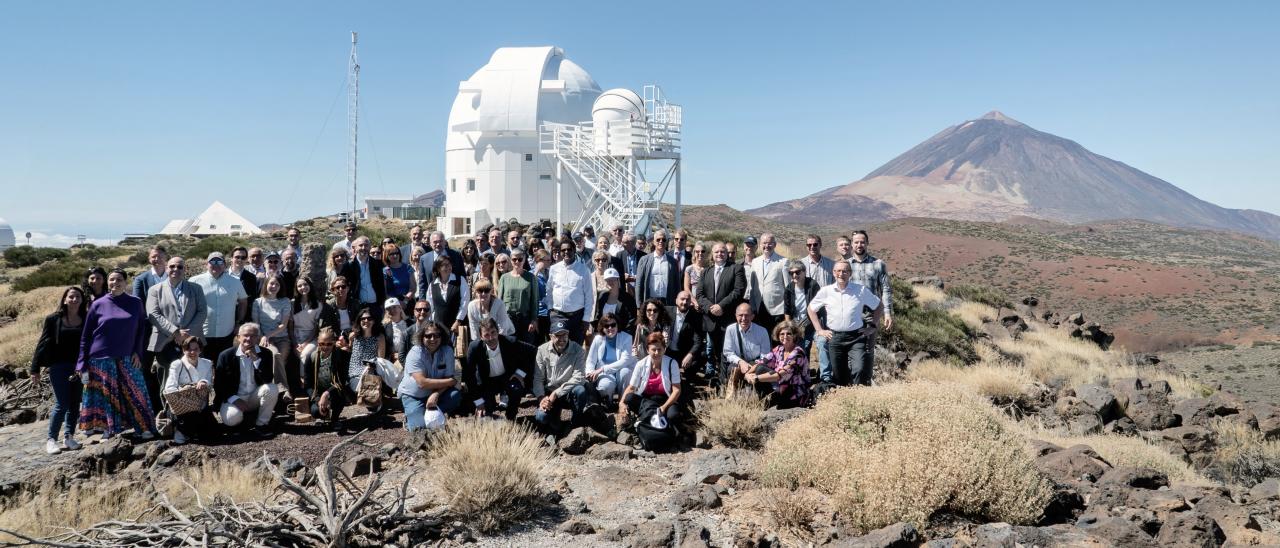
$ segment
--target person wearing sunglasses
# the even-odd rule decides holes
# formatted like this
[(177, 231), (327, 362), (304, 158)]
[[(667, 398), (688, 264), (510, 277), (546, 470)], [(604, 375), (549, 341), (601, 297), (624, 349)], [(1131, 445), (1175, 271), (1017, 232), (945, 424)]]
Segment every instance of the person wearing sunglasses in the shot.
[(583, 343), (585, 334), (584, 325), (585, 311), (594, 305), (594, 295), (592, 290), (591, 275), (587, 266), (577, 259), (576, 247), (571, 239), (565, 239), (559, 244), (560, 260), (551, 266), (547, 282), (547, 296), (551, 324), (561, 322), (568, 329), (570, 340), (580, 345)]
[(397, 392), (403, 406), (405, 428), (410, 431), (426, 428), (425, 414), (429, 409), (437, 409), (448, 415), (458, 409), (462, 401), (462, 395), (455, 377), (455, 355), (448, 329), (439, 323), (429, 322), (420, 330), (406, 359), (403, 379), (398, 386)]
[(416, 289), (415, 284), (415, 273), (410, 265), (403, 260), (401, 248), (391, 244), (383, 244), (384, 277), (386, 288), (385, 294), (390, 298), (394, 298), (408, 306), (415, 297)]
[(186, 280), (185, 261), (182, 257), (174, 257), (167, 260), (165, 281), (152, 286), (148, 291), (145, 305), (151, 332), (147, 347), (162, 367), (159, 375), (153, 374), (147, 379), (149, 394), (152, 389), (151, 380), (156, 381), (153, 401), (160, 401), (160, 386), (165, 382), (163, 374), (171, 363), (184, 353), (184, 344), (189, 338), (202, 336), (207, 312), (204, 292), (198, 285)]
[(657, 230), (653, 236), (653, 252), (642, 257), (636, 269), (636, 279), (635, 288), (637, 305), (651, 299), (658, 299), (664, 307), (674, 304), (675, 297), (680, 289), (682, 274), (675, 259), (667, 251), (668, 234), (663, 230)]
[(206, 307), (205, 320), (201, 334), (206, 342), (203, 352), (204, 357), (216, 362), (219, 354), (233, 346), (239, 320), (245, 316), (249, 304), (248, 294), (240, 280), (227, 273), (225, 258), (221, 252), (212, 252), (207, 256), (206, 263), (207, 268), (206, 272), (193, 277), (189, 280), (202, 290)]
[(528, 255), (522, 250), (514, 249), (511, 254), (512, 269), (499, 277), (497, 284), (497, 296), (507, 305), (507, 312), (514, 327), (516, 338), (530, 344), (534, 344), (538, 329), (537, 322), (534, 321), (538, 313), (538, 297), (537, 280), (527, 267)]
[(474, 337), (479, 335), (481, 321), (491, 318), (497, 322), (501, 336), (514, 336), (515, 328), (508, 315), (506, 306), (501, 299), (495, 297), (492, 284), (489, 280), (481, 279), (474, 286), (474, 297), (467, 305), (467, 313), (469, 333)]
[[(797, 331), (798, 337), (794, 342), (798, 345), (807, 353), (810, 349), (814, 340), (816, 327), (809, 321), (808, 305), (814, 298), (821, 287), (817, 282), (807, 276), (806, 268), (802, 261), (792, 260), (788, 264), (788, 272), (789, 280), (785, 289), (784, 302), (785, 306), (784, 315), (784, 321), (790, 322)], [(824, 359), (827, 351), (819, 347), (819, 356)], [(819, 316), (825, 319), (825, 313)]]
[[(634, 345), (632, 335), (621, 330), (618, 317), (613, 312), (604, 312), (598, 323), (599, 332), (593, 339), (587, 354), (585, 369), (587, 381), (593, 384), (599, 394), (606, 404), (611, 403), (613, 398), (620, 395), (620, 388), (629, 382), (632, 369), (637, 359), (633, 351)], [(617, 280), (616, 272), (613, 279)]]

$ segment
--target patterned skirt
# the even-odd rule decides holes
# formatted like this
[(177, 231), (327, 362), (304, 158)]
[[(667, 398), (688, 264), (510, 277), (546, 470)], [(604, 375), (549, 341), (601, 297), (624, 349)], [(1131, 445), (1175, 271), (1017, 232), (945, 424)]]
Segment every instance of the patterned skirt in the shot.
[(147, 391), (145, 380), (140, 369), (133, 367), (131, 358), (96, 358), (88, 361), (87, 371), (89, 375), (88, 383), (84, 386), (79, 424), (81, 430), (101, 430), (112, 437), (132, 427), (138, 432), (155, 431), (154, 415)]

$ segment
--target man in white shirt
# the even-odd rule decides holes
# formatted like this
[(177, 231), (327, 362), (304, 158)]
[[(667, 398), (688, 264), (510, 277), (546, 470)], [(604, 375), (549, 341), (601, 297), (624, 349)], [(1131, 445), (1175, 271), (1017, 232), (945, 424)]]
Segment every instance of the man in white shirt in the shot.
[(356, 233), (356, 224), (353, 222), (349, 222), (344, 226), (345, 238), (334, 244), (335, 248), (340, 247), (347, 251), (349, 257), (352, 253), (353, 249), (352, 245), (357, 236)]
[(625, 232), (625, 228), (621, 225), (615, 225), (611, 231), (612, 237), (607, 252), (610, 256), (619, 256), (623, 250), (622, 242)]
[(190, 278), (190, 282), (200, 287), (204, 294), (206, 306), (205, 320), (201, 334), (206, 341), (204, 357), (211, 360), (216, 360), (221, 352), (232, 346), (238, 319), (243, 317), (248, 306), (248, 296), (241, 282), (227, 273), (225, 259), (221, 252), (212, 252), (207, 257), (207, 272)]
[(723, 355), (726, 366), (735, 366), (740, 373), (744, 375), (753, 371), (757, 360), (772, 350), (769, 333), (761, 326), (753, 322), (754, 316), (750, 303), (741, 303), (735, 311), (735, 323), (729, 326), (725, 332), (723, 346)]
[(260, 329), (256, 323), (245, 323), (238, 331), (237, 346), (223, 351), (216, 360), (214, 391), (214, 407), (218, 409), (222, 423), (228, 427), (236, 427), (248, 420), (254, 420), (254, 426), (249, 433), (256, 437), (269, 437), (270, 433), (266, 429), (272, 416), (279, 393), (274, 378), (274, 355), (271, 351), (257, 345), (260, 335)]
[(785, 287), (789, 276), (786, 270), (786, 259), (775, 252), (776, 240), (772, 233), (763, 233), (760, 238), (761, 255), (752, 259), (749, 273), (750, 301), (759, 323), (768, 332), (783, 319), (785, 312)]
[(495, 416), (500, 406), (499, 397), (505, 395), (507, 399), (505, 413), (507, 420), (515, 420), (518, 413), (520, 401), (527, 392), (531, 381), (536, 349), (530, 345), (511, 338), (500, 336), (497, 324), (491, 317), (480, 322), (479, 339), (471, 343), (467, 351), (463, 371), (463, 378), (468, 396), (474, 401), (477, 416), (486, 415)]
[[(855, 383), (869, 387), (872, 379), (873, 360), (867, 357), (872, 353), (865, 351), (868, 340), (863, 323), (863, 308), (871, 308), (876, 322), (881, 318), (882, 310), (880, 299), (864, 286), (850, 282), (852, 268), (847, 261), (840, 261), (835, 264), (833, 272), (836, 282), (819, 290), (809, 306), (810, 321), (818, 328), (816, 333), (828, 339), (829, 371), (820, 371), (822, 382), (845, 386)], [(821, 323), (818, 312), (823, 310), (827, 313), (825, 326)]]
[(551, 323), (563, 322), (569, 333), (570, 340), (580, 345), (584, 342), (584, 314), (588, 307), (594, 307), (594, 297), (591, 275), (585, 264), (577, 259), (575, 246), (571, 240), (561, 241), (559, 248), (561, 260), (551, 266), (547, 281), (546, 299)]

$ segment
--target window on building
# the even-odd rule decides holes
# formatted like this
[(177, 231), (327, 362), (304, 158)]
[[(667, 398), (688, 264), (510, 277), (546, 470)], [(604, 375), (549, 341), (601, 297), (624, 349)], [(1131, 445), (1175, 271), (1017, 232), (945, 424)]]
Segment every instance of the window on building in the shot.
[(523, 156), (525, 156), (525, 161), (533, 161), (533, 154), (531, 153), (527, 153)]
[(230, 229), (233, 230), (240, 230), (242, 229), (242, 225), (230, 225)]
[(476, 183), (475, 179), (467, 179), (467, 190), (468, 192), (472, 192), (476, 190)]
[(450, 180), (451, 186), (451, 192), (457, 192), (457, 188), (456, 179), (452, 179)]
[(543, 174), (539, 175), (539, 180), (541, 180), (550, 181), (552, 178), (550, 174)]
[(209, 226), (209, 230), (216, 230), (216, 225), (212, 224), (210, 225)]

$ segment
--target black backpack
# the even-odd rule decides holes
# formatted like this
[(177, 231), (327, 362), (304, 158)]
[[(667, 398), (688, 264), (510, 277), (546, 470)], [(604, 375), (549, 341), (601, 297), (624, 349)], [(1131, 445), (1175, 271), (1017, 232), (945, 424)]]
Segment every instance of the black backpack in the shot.
[(667, 451), (674, 447), (678, 438), (678, 434), (675, 425), (669, 422), (666, 428), (662, 429), (654, 428), (651, 423), (652, 418), (660, 412), (661, 405), (654, 400), (646, 398), (641, 401), (638, 419), (636, 425), (636, 433), (644, 449), (656, 452)]

